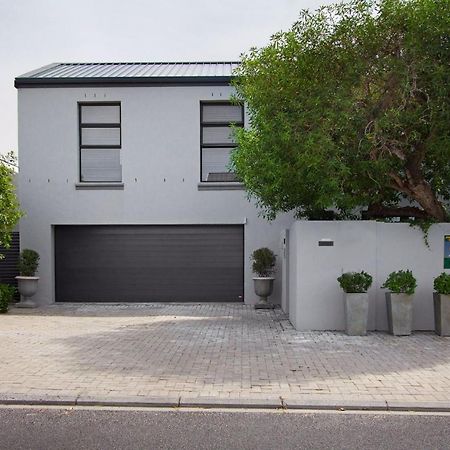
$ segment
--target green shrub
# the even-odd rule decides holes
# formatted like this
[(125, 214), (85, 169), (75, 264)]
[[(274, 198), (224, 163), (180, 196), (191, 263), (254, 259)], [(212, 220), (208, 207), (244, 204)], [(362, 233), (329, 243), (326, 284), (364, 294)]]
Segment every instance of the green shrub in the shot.
[(444, 295), (450, 295), (450, 274), (446, 273), (441, 273), (439, 276), (434, 279), (434, 288), (437, 293)]
[(24, 249), (20, 255), (18, 267), (19, 271), (22, 276), (34, 276), (37, 270), (39, 262), (39, 255), (36, 251), (29, 249)]
[(0, 313), (6, 313), (13, 298), (16, 291), (16, 288), (12, 286), (5, 284), (0, 284)]
[(269, 277), (274, 271), (276, 260), (276, 255), (268, 248), (259, 248), (252, 253), (252, 271), (260, 277)]
[(382, 288), (386, 288), (395, 293), (404, 293), (410, 295), (414, 294), (415, 290), (417, 286), (417, 283), (415, 278), (410, 270), (401, 270), (399, 271), (390, 273)]
[(344, 292), (349, 293), (365, 293), (369, 289), (372, 284), (373, 277), (366, 272), (362, 271), (360, 272), (351, 272), (343, 273), (337, 280)]

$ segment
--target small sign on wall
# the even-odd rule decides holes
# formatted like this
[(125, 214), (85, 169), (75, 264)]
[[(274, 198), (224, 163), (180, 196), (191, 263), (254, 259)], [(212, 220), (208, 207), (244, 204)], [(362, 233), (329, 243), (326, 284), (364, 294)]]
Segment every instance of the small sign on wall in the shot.
[(445, 235), (444, 238), (444, 269), (450, 269), (450, 235)]

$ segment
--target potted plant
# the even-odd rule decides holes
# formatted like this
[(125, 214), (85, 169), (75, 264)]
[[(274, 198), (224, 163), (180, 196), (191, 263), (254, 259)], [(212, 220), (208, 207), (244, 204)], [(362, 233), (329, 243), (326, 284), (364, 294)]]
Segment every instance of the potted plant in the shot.
[(35, 294), (37, 290), (39, 277), (35, 276), (38, 267), (39, 259), (39, 255), (36, 251), (29, 249), (24, 249), (20, 255), (18, 267), (19, 267), (20, 276), (16, 276), (18, 283), (18, 290), (21, 296), (21, 301), (15, 306), (26, 308), (32, 308), (36, 306), (31, 297)]
[(450, 273), (442, 273), (434, 279), (434, 289), (435, 291), (433, 295), (434, 305), (435, 329), (436, 333), (442, 336), (450, 336)]
[(255, 292), (260, 298), (260, 302), (255, 305), (255, 309), (273, 309), (275, 305), (268, 303), (267, 299), (273, 293), (273, 287), (274, 277), (270, 276), (273, 274), (276, 262), (276, 255), (268, 248), (259, 248), (252, 253), (252, 270), (258, 276), (253, 278)]
[(372, 276), (362, 270), (361, 272), (351, 272), (343, 273), (337, 280), (344, 292), (344, 302), (346, 322), (346, 334), (353, 336), (367, 335), (368, 309), (369, 304), (367, 291), (372, 284)]
[(7, 313), (9, 308), (9, 304), (11, 303), (13, 298), (16, 291), (16, 287), (5, 284), (0, 284), (0, 313)]
[(388, 322), (389, 330), (391, 334), (398, 336), (410, 335), (412, 330), (413, 308), (413, 295), (416, 289), (417, 283), (415, 278), (410, 270), (400, 270), (389, 275), (382, 288), (386, 288), (390, 291), (385, 294), (386, 298)]

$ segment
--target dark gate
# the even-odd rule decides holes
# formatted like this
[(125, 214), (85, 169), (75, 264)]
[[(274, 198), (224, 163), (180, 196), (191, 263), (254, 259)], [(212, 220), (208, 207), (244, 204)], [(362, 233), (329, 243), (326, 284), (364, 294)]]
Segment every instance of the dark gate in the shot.
[(5, 249), (0, 246), (0, 253), (4, 255), (4, 259), (0, 259), (0, 283), (3, 283), (12, 285), (17, 286), (17, 282), (15, 276), (19, 275), (18, 270), (18, 264), (20, 249), (20, 241), (19, 232), (12, 232), (12, 241), (11, 245), (9, 249)]

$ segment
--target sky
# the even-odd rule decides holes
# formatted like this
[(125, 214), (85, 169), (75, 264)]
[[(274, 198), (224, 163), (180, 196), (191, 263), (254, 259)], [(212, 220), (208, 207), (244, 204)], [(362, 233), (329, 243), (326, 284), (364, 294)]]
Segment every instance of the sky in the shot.
[(53, 62), (109, 62), (148, 61), (204, 61), (239, 60), (240, 55), (254, 46), (261, 47), (267, 44), (274, 33), (289, 29), (302, 9), (315, 9), (332, 0), (0, 0), (0, 155), (12, 150), (17, 152), (17, 92), (13, 84), (16, 76)]

